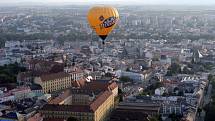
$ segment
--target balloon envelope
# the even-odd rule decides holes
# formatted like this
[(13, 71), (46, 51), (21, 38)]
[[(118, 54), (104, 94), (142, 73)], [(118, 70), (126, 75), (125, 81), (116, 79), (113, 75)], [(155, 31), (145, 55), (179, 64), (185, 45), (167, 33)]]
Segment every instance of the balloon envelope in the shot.
[(93, 7), (89, 10), (87, 18), (88, 18), (88, 21), (92, 29), (94, 29), (98, 36), (103, 40), (105, 40), (105, 39), (108, 35), (113, 29), (116, 25), (118, 20), (119, 20), (119, 15), (117, 9), (113, 7), (109, 6), (96, 6), (94, 7)]

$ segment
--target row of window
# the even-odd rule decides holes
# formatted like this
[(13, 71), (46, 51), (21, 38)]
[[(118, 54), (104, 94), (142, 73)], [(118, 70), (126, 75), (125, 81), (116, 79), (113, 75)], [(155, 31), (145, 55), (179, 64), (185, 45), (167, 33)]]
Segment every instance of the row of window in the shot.
[(54, 91), (67, 88), (71, 86), (71, 80), (62, 80), (58, 82), (52, 82), (54, 81), (44, 83), (43, 86), (43, 88), (45, 92)]
[(105, 120), (103, 119), (107, 117), (107, 114), (108, 116), (113, 107), (114, 103), (112, 97), (113, 96), (110, 97), (101, 105), (97, 111), (96, 119), (99, 120)]
[(79, 112), (68, 112), (60, 111), (56, 112), (52, 111), (47, 111), (43, 112), (45, 115), (50, 116), (48, 115), (55, 116), (68, 116), (69, 115), (81, 117), (83, 116), (84, 117), (93, 117), (94, 116), (93, 113), (89, 113)]
[(66, 86), (71, 85), (71, 82), (63, 82), (61, 83), (50, 83), (43, 86), (46, 87), (51, 87), (56, 86), (54, 87), (61, 85)]

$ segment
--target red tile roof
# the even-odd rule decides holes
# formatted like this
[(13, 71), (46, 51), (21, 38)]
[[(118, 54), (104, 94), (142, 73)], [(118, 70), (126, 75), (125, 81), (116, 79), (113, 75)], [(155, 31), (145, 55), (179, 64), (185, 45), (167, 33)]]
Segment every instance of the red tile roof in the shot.
[(104, 92), (99, 95), (98, 96), (90, 105), (90, 107), (94, 112), (108, 99), (112, 94), (112, 92), (108, 91), (106, 91)]
[(58, 72), (60, 73), (56, 73), (44, 75), (40, 76), (41, 80), (43, 81), (47, 81), (51, 80), (58, 79), (66, 77), (70, 77), (71, 76), (67, 73), (63, 72)]
[(86, 90), (94, 91), (99, 90), (105, 91), (106, 90), (113, 90), (117, 87), (118, 87), (117, 83), (112, 81), (106, 82), (98, 81), (94, 80), (90, 82), (86, 82), (86, 80), (84, 79), (79, 79), (81, 80), (74, 81), (73, 84), (74, 87), (78, 87), (83, 89)]
[(64, 100), (71, 95), (71, 94), (70, 90), (66, 90), (64, 93), (50, 101), (49, 100), (49, 104), (58, 104)]
[(62, 72), (64, 69), (64, 64), (50, 61), (40, 60), (31, 60), (30, 59), (29, 64), (31, 68), (30, 70), (32, 70), (34, 75), (39, 76), (45, 73), (47, 74), (51, 73), (55, 73)]
[(73, 81), (73, 86), (76, 87), (83, 87), (85, 85), (86, 81), (85, 79), (79, 79), (81, 80)]
[(49, 111), (63, 111), (78, 112), (94, 112), (109, 98), (112, 94), (112, 92), (108, 91), (104, 91), (106, 92), (101, 92), (96, 98), (90, 105), (58, 105), (57, 103), (61, 101), (60, 97), (59, 99), (58, 97), (57, 99), (52, 101), (48, 104), (47, 104), (40, 110)]
[[(42, 117), (40, 113), (38, 113), (36, 114), (27, 120), (28, 121), (41, 121), (42, 119)], [(43, 121), (44, 121), (44, 120), (43, 119)]]
[(113, 90), (117, 87), (118, 87), (117, 83), (116, 82), (112, 82), (109, 86), (110, 91), (111, 90)]
[(91, 81), (93, 82), (86, 83), (83, 87), (83, 89), (92, 90), (92, 91), (101, 90), (103, 91), (111, 89), (111, 90), (115, 88), (113, 87), (117, 87), (116, 83), (114, 82), (109, 82), (95, 81)]
[(71, 67), (70, 69), (72, 73), (83, 73), (84, 72), (81, 68), (77, 67)]

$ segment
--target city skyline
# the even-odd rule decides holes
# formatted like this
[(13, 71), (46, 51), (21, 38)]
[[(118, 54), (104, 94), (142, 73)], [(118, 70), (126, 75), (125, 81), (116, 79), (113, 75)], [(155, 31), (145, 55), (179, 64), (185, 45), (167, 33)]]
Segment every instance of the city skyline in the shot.
[(5, 0), (0, 0), (0, 3), (6, 4), (10, 3), (43, 3), (48, 4), (46, 3), (53, 4), (67, 4), (71, 3), (86, 4), (119, 4), (135, 4), (152, 5), (215, 5), (215, 1), (211, 0), (188, 0), (190, 1), (184, 0), (170, 0), (172, 1), (166, 0), (152, 0), (148, 1), (136, 0), (78, 0), (80, 1), (74, 0), (41, 0), (11, 0), (3, 1)]

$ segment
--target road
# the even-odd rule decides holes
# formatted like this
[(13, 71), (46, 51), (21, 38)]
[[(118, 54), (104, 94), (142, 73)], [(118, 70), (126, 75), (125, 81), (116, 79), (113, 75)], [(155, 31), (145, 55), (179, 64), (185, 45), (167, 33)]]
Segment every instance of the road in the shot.
[[(210, 103), (212, 90), (212, 86), (210, 83), (208, 87), (207, 93), (204, 97), (204, 100), (203, 107)], [(206, 113), (203, 109), (200, 115), (201, 116), (197, 116), (196, 118), (196, 121), (204, 121)]]
[(204, 98), (204, 102), (203, 106), (204, 106), (210, 103), (212, 90), (212, 85), (210, 84), (208, 88), (207, 94)]

